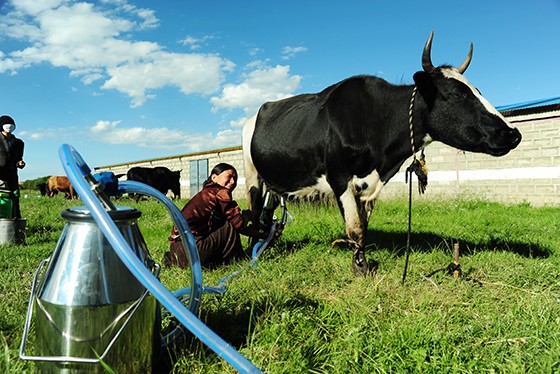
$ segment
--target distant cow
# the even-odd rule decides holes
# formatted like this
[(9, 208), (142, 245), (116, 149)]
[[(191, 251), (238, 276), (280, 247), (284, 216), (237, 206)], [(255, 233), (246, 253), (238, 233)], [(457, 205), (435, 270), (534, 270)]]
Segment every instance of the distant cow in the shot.
[(141, 167), (133, 167), (127, 171), (127, 180), (137, 181), (148, 185), (154, 188), (163, 194), (167, 194), (170, 189), (173, 194), (172, 198), (180, 198), (180, 171), (172, 171), (165, 167), (157, 167), (153, 168)]
[(328, 87), (319, 93), (303, 94), (263, 105), (256, 116), (246, 123), (243, 133), (243, 150), (245, 161), (246, 188), (249, 193), (249, 206), (258, 218), (263, 207), (263, 190), (267, 189), (283, 196), (308, 196), (315, 193), (334, 195), (345, 222), (347, 239), (343, 240), (353, 248), (353, 270), (358, 273), (367, 273), (372, 270), (366, 260), (364, 243), (369, 218), (382, 187), (394, 176), (406, 160), (434, 140), (462, 150), (503, 156), (519, 144), (522, 136), (481, 94), (463, 75), (471, 61), (472, 47), (463, 63), (457, 68), (447, 65), (434, 67), (431, 60), (432, 33), (429, 37), (422, 55), (422, 70), (413, 75), (415, 85), (393, 85), (378, 77), (364, 75), (351, 77)]
[(37, 188), (38, 188), (42, 196), (48, 195), (47, 194), (47, 184), (46, 182), (42, 182), (37, 184)]
[(59, 193), (57, 192), (61, 192), (65, 193), (65, 197), (66, 197), (72, 200), (77, 196), (72, 185), (69, 180), (66, 176), (51, 176), (47, 181), (46, 189), (46, 193), (49, 197), (53, 197)]

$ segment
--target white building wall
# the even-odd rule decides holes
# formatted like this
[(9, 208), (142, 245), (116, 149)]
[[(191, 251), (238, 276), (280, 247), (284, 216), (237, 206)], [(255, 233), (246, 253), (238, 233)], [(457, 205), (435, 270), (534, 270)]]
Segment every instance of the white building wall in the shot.
[[(510, 203), (527, 202), (535, 206), (548, 205), (560, 205), (560, 109), (527, 115), (506, 117), (522, 132), (523, 139), (518, 147), (505, 156), (497, 157), (481, 154), (461, 152), (441, 143), (435, 142), (426, 148), (426, 159), (429, 172), (426, 196), (456, 196), (460, 194), (476, 195), (496, 201)], [(125, 174), (128, 169), (134, 166), (165, 166), (173, 170), (181, 170), (182, 197), (190, 197), (190, 160), (207, 159), (210, 170), (219, 162), (227, 162), (236, 167), (239, 174), (238, 188), (234, 192), (234, 198), (245, 198), (245, 181), (241, 146), (213, 151), (179, 155), (171, 157), (98, 167), (94, 171), (112, 171), (116, 174)], [(381, 196), (401, 195), (406, 196), (409, 187), (405, 183), (405, 171), (413, 159), (409, 159), (385, 187)]]

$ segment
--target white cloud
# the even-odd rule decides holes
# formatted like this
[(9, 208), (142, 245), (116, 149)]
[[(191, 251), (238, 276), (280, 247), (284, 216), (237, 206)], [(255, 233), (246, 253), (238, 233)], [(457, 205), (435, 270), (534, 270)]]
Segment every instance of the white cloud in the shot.
[[(71, 76), (80, 77), (84, 85), (103, 80), (101, 88), (118, 90), (131, 97), (132, 106), (140, 106), (148, 99), (155, 97), (154, 90), (169, 86), (176, 86), (185, 94), (211, 94), (219, 89), (225, 78), (225, 74), (233, 69), (234, 65), (231, 61), (212, 54), (185, 54), (168, 52), (157, 43), (148, 41), (132, 41), (129, 34), (139, 29), (157, 27), (158, 21), (153, 11), (129, 5), (125, 0), (106, 0), (96, 5), (84, 2), (23, 0), (14, 2), (14, 10), (5, 17), (7, 25), (0, 27), (0, 34), (30, 43), (29, 47), (9, 52), (4, 51), (0, 58), (0, 73), (10, 72), (15, 73), (20, 69), (43, 63), (68, 68)], [(113, 5), (110, 10), (100, 9), (104, 5)], [(9, 27), (16, 24), (23, 27)]]
[(221, 95), (213, 97), (210, 100), (213, 105), (213, 110), (224, 109), (233, 109), (242, 108), (246, 115), (252, 115), (264, 102), (277, 100), (291, 96), (296, 89), (300, 87), (301, 75), (289, 75), (289, 66), (284, 66), (278, 65), (274, 67), (261, 66), (254, 70), (244, 76), (245, 80), (239, 84), (226, 84), (223, 89)]
[(233, 69), (232, 63), (217, 56), (197, 54), (185, 54), (158, 52), (153, 54), (155, 58), (149, 62), (143, 62), (131, 63), (106, 69), (111, 77), (103, 83), (102, 89), (113, 89), (123, 92), (133, 98), (133, 106), (142, 105), (149, 97), (145, 92), (167, 86), (177, 86), (184, 94), (210, 94), (219, 89), (222, 82), (225, 78), (224, 72)]
[(287, 60), (295, 57), (297, 55), (296, 54), (304, 52), (308, 50), (308, 48), (304, 47), (295, 47), (287, 46), (283, 48), (282, 53), (282, 58), (283, 60)]
[(254, 56), (258, 55), (260, 53), (264, 51), (260, 48), (256, 47), (249, 49), (248, 53), (250, 54), (248, 55)]
[(98, 121), (95, 125), (91, 127), (90, 131), (97, 134), (103, 135), (104, 132), (110, 131), (116, 128), (120, 122), (121, 121), (106, 121), (100, 120), (102, 121)]
[[(224, 109), (228, 111), (230, 128), (216, 133), (190, 134), (164, 127), (151, 129), (139, 127), (126, 127), (118, 121), (100, 121), (90, 128), (81, 130), (101, 141), (111, 144), (134, 144), (142, 147), (159, 148), (181, 148), (194, 151), (238, 145), (241, 139), (240, 128), (246, 118), (232, 119), (232, 111), (242, 109), (247, 117), (252, 115), (262, 103), (291, 96), (300, 86), (301, 75), (290, 75), (289, 65), (271, 66), (267, 58), (247, 63), (238, 83), (225, 83), (236, 66), (232, 61), (217, 54), (176, 52), (156, 42), (135, 39), (136, 32), (157, 27), (159, 22), (154, 11), (129, 4), (127, 0), (14, 0), (5, 8), (9, 13), (0, 16), (0, 39), (9, 38), (18, 41), (4, 45), (16, 45), (12, 51), (0, 46), (0, 73), (15, 74), (21, 69), (44, 65), (68, 69), (70, 77), (79, 79), (85, 85), (95, 85), (92, 95), (99, 95), (99, 89), (117, 91), (128, 96), (132, 107), (137, 107), (156, 97), (157, 91), (167, 87), (174, 87), (184, 95), (203, 95), (209, 98), (213, 112)], [(213, 36), (187, 36), (179, 42), (193, 50), (200, 50)], [(305, 47), (286, 47), (282, 52), (285, 57), (306, 51)], [(54, 130), (29, 134), (28, 139), (40, 139), (58, 133)], [(264, 50), (251, 45), (251, 54), (262, 54)]]
[(242, 133), (241, 129), (229, 129), (218, 132), (211, 140), (212, 147), (208, 148), (205, 144), (200, 145), (202, 146), (200, 150), (207, 149), (216, 149), (228, 147), (233, 146), (237, 146), (241, 145)]
[(26, 140), (39, 141), (45, 139), (55, 139), (59, 141), (67, 139), (72, 136), (72, 134), (79, 132), (79, 130), (73, 127), (69, 128), (43, 128), (39, 131), (33, 130), (26, 130), (24, 129), (18, 132), (17, 136), (21, 138)]
[(198, 37), (198, 38), (191, 35), (187, 35), (187, 36), (178, 42), (181, 44), (187, 46), (192, 50), (196, 50), (202, 48), (201, 44), (205, 43), (207, 41), (216, 38), (213, 36), (208, 35), (206, 36)]
[(35, 141), (44, 139), (49, 138), (54, 138), (55, 134), (56, 133), (51, 130), (44, 130), (40, 132), (22, 131), (18, 134), (18, 137), (23, 138), (27, 140), (31, 140)]
[(200, 43), (200, 39), (194, 37), (189, 35), (186, 36), (186, 37), (179, 41), (179, 43), (183, 45), (190, 46), (191, 49), (196, 49), (200, 48), (199, 41)]
[(241, 129), (244, 126), (248, 119), (249, 118), (244, 116), (242, 117), (235, 119), (237, 120), (233, 120), (230, 122), (230, 126), (233, 128), (237, 128)]
[(70, 7), (64, 6), (48, 11), (42, 12), (37, 18), (44, 37), (43, 41), (46, 46), (78, 47), (80, 45), (85, 45), (91, 47), (104, 42), (118, 36), (120, 33), (130, 31), (133, 26), (132, 22), (125, 19), (119, 18), (112, 19), (101, 13), (95, 11), (93, 4), (85, 3), (77, 3)]
[(194, 152), (211, 149), (215, 149), (239, 145), (241, 141), (241, 130), (227, 130), (221, 131), (214, 135), (210, 133), (198, 134), (187, 133), (183, 131), (170, 129), (164, 127), (154, 128), (132, 127), (121, 127), (121, 121), (102, 121), (98, 122), (89, 129), (90, 136), (97, 141), (109, 144), (120, 145), (131, 144), (145, 148), (156, 149), (182, 149), (186, 152)]
[(131, 15), (139, 18), (140, 22), (137, 23), (140, 29), (149, 29), (157, 27), (159, 25), (159, 21), (156, 16), (153, 10), (143, 8), (139, 8), (135, 6), (128, 3), (127, 0), (101, 0), (101, 3), (116, 6), (118, 10)]
[(57, 7), (62, 4), (68, 2), (65, 0), (19, 0), (15, 1), (11, 1), (16, 9), (29, 15), (34, 16), (46, 10), (52, 9)]

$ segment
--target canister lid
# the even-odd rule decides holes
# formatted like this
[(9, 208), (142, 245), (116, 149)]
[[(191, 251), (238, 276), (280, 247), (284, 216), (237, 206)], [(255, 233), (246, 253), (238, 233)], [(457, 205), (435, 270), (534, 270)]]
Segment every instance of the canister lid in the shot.
[[(67, 220), (93, 221), (93, 217), (90, 210), (84, 206), (77, 206), (62, 211), (61, 216)], [(116, 210), (106, 211), (112, 219), (116, 221), (121, 220), (125, 220), (136, 219), (141, 216), (141, 211), (134, 208), (123, 206), (116, 206)]]

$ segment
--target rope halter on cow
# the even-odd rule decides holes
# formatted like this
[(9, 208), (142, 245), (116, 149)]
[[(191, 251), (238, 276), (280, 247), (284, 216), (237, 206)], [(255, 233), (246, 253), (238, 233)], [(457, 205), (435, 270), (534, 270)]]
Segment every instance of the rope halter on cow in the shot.
[(413, 112), (414, 102), (417, 90), (417, 86), (414, 86), (411, 97), (409, 108), (409, 120), (410, 136), (412, 153), (413, 157), (413, 161), (411, 165), (407, 168), (405, 175), (405, 180), (408, 184), (409, 175), (413, 172), (417, 175), (419, 183), (418, 186), (419, 193), (424, 193), (428, 182), (428, 171), (426, 166), (425, 159), (424, 149), (422, 147), (421, 154), (419, 160), (416, 156), (416, 150), (414, 138), (413, 119)]
[(409, 108), (409, 124), (410, 132), (411, 146), (414, 159), (416, 159), (416, 153), (414, 141), (413, 119), (413, 112), (414, 102), (417, 90), (417, 86), (414, 86), (412, 91), (410, 103)]

